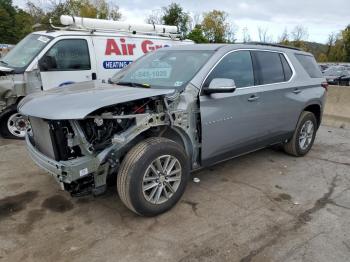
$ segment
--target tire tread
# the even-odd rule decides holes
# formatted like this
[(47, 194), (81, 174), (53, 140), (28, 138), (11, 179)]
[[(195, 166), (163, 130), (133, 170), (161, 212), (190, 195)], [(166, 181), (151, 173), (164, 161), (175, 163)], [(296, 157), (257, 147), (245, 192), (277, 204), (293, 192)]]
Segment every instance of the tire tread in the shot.
[(175, 143), (175, 142), (166, 138), (160, 137), (151, 137), (141, 142), (133, 147), (126, 155), (119, 169), (117, 180), (117, 188), (120, 198), (125, 205), (134, 212), (140, 215), (135, 209), (130, 200), (129, 187), (130, 180), (129, 171), (132, 167), (141, 157), (147, 149), (149, 147), (153, 145), (162, 143), (167, 142)]
[(297, 139), (298, 131), (303, 121), (308, 115), (313, 115), (311, 116), (315, 117), (313, 113), (308, 111), (303, 111), (298, 121), (297, 125), (293, 134), (293, 136), (289, 142), (283, 145), (283, 148), (286, 153), (297, 157), (301, 156), (302, 155), (298, 153), (297, 144)]

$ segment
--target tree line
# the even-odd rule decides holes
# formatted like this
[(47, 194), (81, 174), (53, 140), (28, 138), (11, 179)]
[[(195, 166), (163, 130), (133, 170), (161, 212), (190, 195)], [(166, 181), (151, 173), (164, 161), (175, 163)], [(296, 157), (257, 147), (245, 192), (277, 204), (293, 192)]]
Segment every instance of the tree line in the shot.
[(12, 44), (16, 44), (28, 34), (34, 31), (42, 30), (46, 30), (50, 28), (49, 21), (51, 17), (53, 24), (59, 25), (59, 17), (64, 14), (93, 18), (118, 20), (122, 17), (118, 6), (104, 0), (63, 0), (57, 1), (51, 0), (48, 6), (45, 6), (48, 1), (41, 0), (27, 1), (24, 9), (14, 6), (12, 0), (0, 0), (0, 43)]
[[(118, 20), (122, 19), (122, 14), (119, 9), (119, 6), (108, 0), (52, 0), (46, 6), (47, 1), (39, 0), (31, 0), (27, 1), (24, 9), (14, 6), (11, 0), (0, 0), (0, 43), (15, 44), (32, 31), (49, 29), (49, 19), (51, 18), (54, 24), (59, 24), (59, 17), (63, 14), (94, 18)], [(228, 13), (221, 10), (213, 10), (199, 14), (191, 14), (185, 11), (182, 6), (176, 3), (173, 3), (160, 9), (154, 11), (146, 18), (145, 23), (158, 24), (174, 25), (178, 27), (179, 31), (183, 38), (190, 39), (197, 43), (235, 43), (237, 40), (238, 27), (230, 21)], [(326, 45), (308, 42), (308, 31), (304, 26), (298, 25), (289, 32), (286, 28), (276, 41), (269, 32), (268, 28), (257, 26), (259, 42), (276, 43), (299, 48), (306, 51), (313, 53), (319, 62), (350, 62), (350, 25), (340, 32), (330, 34)], [(247, 27), (243, 27), (242, 32), (243, 42), (251, 42), (252, 40)]]

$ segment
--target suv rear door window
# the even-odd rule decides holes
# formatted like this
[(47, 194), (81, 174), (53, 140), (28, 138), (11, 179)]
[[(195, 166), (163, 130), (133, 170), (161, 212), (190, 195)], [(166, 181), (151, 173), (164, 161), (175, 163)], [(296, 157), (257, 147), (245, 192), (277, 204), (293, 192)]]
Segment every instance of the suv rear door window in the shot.
[(305, 70), (309, 75), (312, 78), (321, 78), (323, 77), (321, 72), (313, 56), (300, 54), (295, 54), (295, 55), (297, 59), (301, 64)]
[(280, 56), (280, 54), (276, 52), (262, 51), (252, 51), (253, 55), (255, 64), (255, 71), (258, 78), (258, 84), (262, 85), (263, 84), (269, 84), (281, 82), (285, 82), (285, 77)]
[(213, 70), (209, 75), (205, 81), (204, 87), (208, 87), (211, 81), (215, 78), (225, 78), (234, 80), (237, 88), (241, 87), (254, 86), (254, 75), (252, 61), (250, 51), (236, 51), (226, 55)]

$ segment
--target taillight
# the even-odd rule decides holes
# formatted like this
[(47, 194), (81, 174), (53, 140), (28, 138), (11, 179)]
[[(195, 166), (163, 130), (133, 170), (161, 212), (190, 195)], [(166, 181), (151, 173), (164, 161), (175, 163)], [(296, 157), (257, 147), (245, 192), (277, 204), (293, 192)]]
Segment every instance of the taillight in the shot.
[(326, 82), (322, 82), (321, 85), (327, 92), (328, 90), (329, 84)]

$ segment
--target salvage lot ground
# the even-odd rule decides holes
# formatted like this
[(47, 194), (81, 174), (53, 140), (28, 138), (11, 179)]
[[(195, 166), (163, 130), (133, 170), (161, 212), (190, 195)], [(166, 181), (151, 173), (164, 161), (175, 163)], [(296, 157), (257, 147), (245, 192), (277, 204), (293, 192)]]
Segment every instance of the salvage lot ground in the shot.
[(190, 182), (185, 194), (180, 203), (168, 213), (154, 218), (145, 218), (136, 216), (125, 208), (113, 190), (98, 198), (89, 197), (74, 199), (60, 189), (53, 179), (34, 165), (27, 155), (23, 142), (0, 139), (0, 261), (185, 261), (349, 261), (350, 250), (350, 130), (332, 128), (323, 126), (320, 130), (314, 148), (306, 158), (294, 158), (275, 150), (267, 149), (225, 162), (194, 174), (202, 181), (197, 184)]

